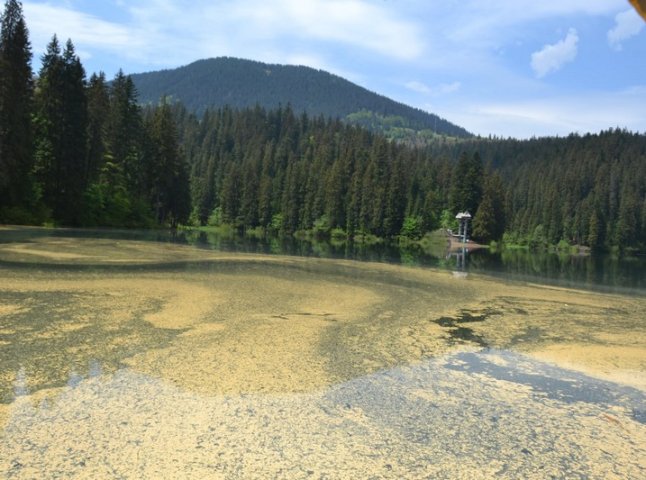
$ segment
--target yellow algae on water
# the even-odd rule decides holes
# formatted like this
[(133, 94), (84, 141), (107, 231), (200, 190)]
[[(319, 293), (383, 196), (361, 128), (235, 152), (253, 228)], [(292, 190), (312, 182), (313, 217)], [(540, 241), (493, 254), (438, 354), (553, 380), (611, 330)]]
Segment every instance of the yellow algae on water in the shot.
[[(131, 273), (113, 269), (102, 273), (66, 270), (53, 273), (13, 274), (3, 279), (3, 291), (24, 294), (24, 298), (49, 295), (66, 301), (47, 304), (47, 312), (56, 314), (61, 320), (21, 334), (23, 339), (65, 337), (92, 327), (111, 333), (113, 345), (126, 345), (129, 339), (142, 339), (131, 327), (124, 341), (116, 339), (124, 327), (140, 321), (137, 328), (178, 332), (169, 343), (133, 350), (119, 361), (193, 387), (200, 391), (306, 391), (352, 375), (356, 375), (445, 353), (462, 344), (473, 344), (475, 338), (492, 348), (511, 348), (590, 373), (598, 372), (606, 378), (642, 385), (638, 374), (632, 381), (626, 372), (643, 370), (645, 337), (638, 320), (646, 317), (644, 299), (518, 284), (508, 284), (476, 276), (457, 280), (447, 273), (389, 265), (212, 252), (162, 243), (96, 239), (42, 239), (26, 244), (0, 245), (0, 259), (30, 249), (58, 251), (55, 263), (78, 263), (66, 249), (109, 265), (117, 258), (137, 264), (175, 259), (212, 262), (212, 270), (158, 272), (151, 270)], [(38, 303), (33, 300), (22, 303), (0, 303), (0, 316), (27, 315)], [(464, 314), (484, 318), (479, 322), (461, 322)], [(5, 332), (15, 332), (16, 323), (0, 325)], [(569, 352), (568, 358), (559, 358), (558, 351)], [(458, 337), (467, 328), (471, 338)], [(28, 254), (19, 260), (33, 261)]]
[(20, 305), (12, 304), (0, 304), (0, 316), (11, 315), (21, 311), (25, 308)]
[(476, 275), (458, 279), (446, 272), (371, 263), (223, 253), (161, 243), (103, 239), (43, 238), (28, 243), (0, 244), (0, 389), (0, 477), (15, 478), (394, 478), (639, 478), (646, 469), (646, 428), (644, 422), (646, 354), (646, 299), (505, 282)]
[(225, 300), (203, 318), (203, 322), (217, 322), (217, 329), (210, 323), (203, 323), (179, 337), (167, 350), (153, 349), (127, 360), (127, 364), (139, 371), (169, 379), (174, 383), (202, 393), (234, 394), (260, 392), (297, 392), (310, 391), (328, 386), (336, 379), (330, 375), (328, 358), (321, 354), (319, 345), (326, 329), (359, 319), (381, 299), (368, 289), (348, 286), (341, 286), (314, 278), (306, 283), (297, 276), (293, 279), (238, 274), (212, 278), (208, 285)]
[[(646, 392), (646, 356), (644, 352), (644, 346), (604, 345), (564, 343), (563, 344), (549, 345), (529, 353), (532, 357), (557, 364), (565, 368), (581, 371), (593, 376), (633, 386)], [(626, 341), (632, 341), (631, 335), (627, 334)]]

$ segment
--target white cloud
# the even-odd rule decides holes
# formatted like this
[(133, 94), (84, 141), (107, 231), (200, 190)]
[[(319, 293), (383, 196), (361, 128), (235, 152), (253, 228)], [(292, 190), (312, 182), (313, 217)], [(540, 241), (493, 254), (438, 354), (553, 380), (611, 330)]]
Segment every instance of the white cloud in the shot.
[(459, 2), (461, 7), (456, 9), (452, 2), (446, 2), (446, 8), (456, 10), (454, 21), (446, 33), (456, 40), (469, 43), (473, 42), (488, 45), (507, 41), (510, 30), (525, 30), (528, 23), (545, 22), (550, 19), (585, 15), (588, 16), (601, 16), (615, 13), (620, 8), (625, 8), (625, 0), (545, 0), (541, 1), (523, 0), (510, 1), (506, 0), (491, 0), (484, 2), (480, 0), (468, 0)]
[(404, 86), (409, 90), (426, 95), (437, 96), (450, 94), (458, 91), (461, 87), (461, 83), (457, 81), (450, 83), (446, 83), (440, 84), (436, 86), (429, 86), (421, 82), (415, 81), (409, 81)]
[(75, 52), (82, 62), (86, 62), (92, 58), (93, 56), (91, 52), (84, 50), (80, 50), (76, 49)]
[(447, 84), (441, 84), (436, 90), (438, 93), (443, 94), (447, 94), (457, 92), (461, 87), (461, 83), (458, 81), (457, 81)]
[[(196, 58), (207, 56), (227, 55), (242, 56), (247, 51), (272, 51), (285, 56), (302, 54), (303, 45), (308, 45), (311, 54), (312, 46), (333, 46), (347, 50), (356, 49), (397, 60), (408, 61), (419, 58), (425, 50), (421, 32), (413, 22), (398, 17), (397, 13), (383, 5), (375, 4), (369, 0), (277, 0), (270, 2), (263, 0), (223, 0), (218, 2), (203, 0), (198, 0), (182, 6), (181, 2), (166, 0), (135, 0), (129, 3), (128, 10), (132, 18), (132, 24), (154, 36), (156, 43), (154, 47), (166, 52), (166, 56), (186, 56), (189, 51)], [(268, 61), (284, 62), (284, 58), (260, 58), (254, 54), (248, 54), (253, 58)]]
[(464, 127), (469, 131), (485, 136), (492, 134), (504, 137), (528, 138), (535, 136), (567, 135), (573, 132), (583, 133), (599, 131), (617, 127), (642, 132), (646, 123), (646, 111), (643, 107), (643, 99), (646, 94), (646, 85), (627, 88), (619, 91), (597, 91), (584, 94), (510, 101), (481, 101), (463, 98), (457, 102), (435, 108), (434, 112)]
[[(145, 68), (178, 66), (198, 59), (225, 55), (248, 58), (274, 63), (287, 63), (295, 59), (302, 63), (343, 74), (336, 57), (377, 58), (406, 63), (420, 59), (425, 51), (424, 37), (415, 20), (399, 15), (397, 8), (370, 0), (253, 0), (195, 0), (191, 2), (176, 0), (112, 0), (111, 11), (106, 7), (96, 8), (66, 0), (24, 0), (25, 13), (36, 55), (41, 54), (54, 32), (62, 39), (72, 38), (76, 46), (86, 52), (86, 58), (108, 58), (110, 63), (137, 63)], [(94, 11), (104, 13), (99, 17)]]
[(31, 42), (37, 52), (44, 51), (45, 46), (54, 34), (58, 36), (60, 41), (64, 43), (70, 37), (76, 45), (84, 44), (85, 56), (91, 55), (87, 47), (100, 47), (114, 49), (137, 48), (137, 43), (127, 28), (122, 26), (99, 19), (94, 16), (63, 7), (57, 7), (47, 4), (24, 2), (23, 4), (26, 21), (30, 32)]
[(578, 42), (579, 38), (575, 29), (570, 29), (566, 37), (555, 44), (546, 45), (539, 51), (533, 53), (531, 57), (531, 66), (537, 77), (541, 78), (550, 73), (558, 70), (565, 64), (573, 61), (576, 57), (578, 49)]
[(640, 33), (644, 26), (644, 21), (635, 10), (629, 9), (616, 15), (615, 20), (615, 25), (607, 34), (608, 41), (610, 46), (618, 50), (621, 50), (623, 41)]
[(405, 84), (405, 87), (415, 92), (423, 94), (430, 94), (431, 92), (431, 88), (425, 84), (421, 82), (415, 81), (410, 81)]
[(421, 38), (414, 24), (397, 18), (393, 11), (365, 0), (278, 0), (269, 4), (263, 0), (248, 0), (235, 7), (232, 14), (244, 22), (249, 22), (257, 28), (264, 29), (270, 28), (273, 34), (312, 38), (328, 42), (338, 42), (373, 51), (379, 54), (398, 59), (411, 60), (421, 55), (423, 48)]

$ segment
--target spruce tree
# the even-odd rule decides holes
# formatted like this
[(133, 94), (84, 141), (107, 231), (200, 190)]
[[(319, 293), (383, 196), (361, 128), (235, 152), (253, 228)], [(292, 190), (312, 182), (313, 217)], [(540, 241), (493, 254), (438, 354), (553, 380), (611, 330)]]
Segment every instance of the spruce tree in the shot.
[(156, 166), (152, 180), (152, 187), (151, 196), (158, 223), (169, 225), (172, 229), (187, 221), (191, 211), (190, 200), (190, 188), (187, 165), (182, 151), (178, 143), (176, 127), (170, 107), (164, 97), (160, 106), (155, 110), (150, 131), (150, 135), (154, 149), (153, 161)]
[(344, 204), (346, 199), (344, 190), (346, 181), (344, 170), (341, 159), (337, 159), (330, 170), (325, 183), (325, 212), (329, 221), (329, 226), (334, 227), (344, 227), (346, 222)]
[(602, 245), (602, 232), (601, 223), (598, 215), (595, 209), (591, 216), (589, 223), (589, 229), (587, 239), (587, 244), (593, 251), (597, 251), (601, 249)]
[(386, 192), (383, 227), (385, 236), (393, 236), (399, 234), (403, 224), (406, 210), (405, 186), (404, 173), (404, 163), (400, 157), (396, 162), (393, 162), (391, 170), (388, 176), (388, 180)]
[(0, 221), (20, 219), (3, 217), (3, 207), (26, 206), (29, 202), (33, 203), (30, 175), (33, 163), (31, 118), (32, 110), (33, 81), (31, 66), (32, 55), (28, 32), (23, 15), (21, 2), (14, 0), (7, 0), (0, 21)]
[(137, 92), (131, 78), (119, 70), (112, 82), (109, 94), (109, 113), (106, 122), (106, 146), (115, 164), (119, 165), (123, 170), (128, 191), (134, 196), (139, 195), (147, 187), (146, 183), (151, 174), (150, 169), (155, 167), (150, 162), (146, 163), (142, 156), (142, 144), (143, 132), (141, 112), (137, 102)]
[(254, 163), (259, 161), (259, 155), (254, 155), (255, 161), (250, 159), (245, 162), (242, 169), (242, 187), (239, 216), (245, 227), (255, 228), (258, 224), (258, 207), (259, 195), (258, 197), (259, 184), (257, 164)]
[(70, 226), (79, 224), (83, 208), (82, 199), (86, 188), (87, 134), (87, 102), (85, 94), (85, 72), (70, 39), (62, 53), (56, 35), (49, 44), (43, 58), (38, 82), (36, 118), (37, 137), (36, 142), (36, 162), (46, 204), (52, 208), (54, 220)]
[(505, 230), (505, 191), (501, 177), (497, 172), (495, 172), (487, 176), (484, 187), (483, 196), (473, 221), (473, 237), (480, 241), (500, 240)]
[(35, 158), (37, 178), (41, 186), (44, 202), (50, 209), (54, 209), (56, 214), (62, 187), (62, 159), (64, 155), (62, 141), (64, 118), (63, 119), (64, 100), (63, 96), (64, 84), (63, 63), (61, 55), (60, 45), (56, 35), (54, 35), (41, 59), (41, 68), (38, 75), (38, 86), (35, 98)]
[(95, 181), (103, 165), (107, 151), (106, 140), (106, 122), (109, 110), (109, 97), (107, 81), (104, 72), (97, 74), (93, 74), (90, 78), (87, 89), (88, 111), (88, 124), (87, 133), (88, 141), (85, 177), (87, 183)]
[(474, 215), (477, 210), (482, 197), (484, 173), (482, 161), (478, 152), (469, 157), (466, 153), (462, 153), (454, 170), (452, 178), (450, 197), (450, 206), (452, 213), (467, 211)]
[(615, 233), (615, 245), (622, 251), (627, 247), (631, 247), (636, 245), (640, 242), (636, 235), (639, 233), (638, 226), (639, 218), (638, 211), (639, 204), (634, 190), (626, 187), (622, 190), (621, 199)]
[(63, 117), (64, 121), (62, 141), (63, 157), (61, 158), (63, 195), (58, 215), (63, 224), (78, 225), (83, 206), (82, 198), (87, 186), (87, 130), (88, 126), (87, 113), (86, 80), (85, 71), (76, 53), (72, 40), (68, 40), (62, 55), (63, 67)]

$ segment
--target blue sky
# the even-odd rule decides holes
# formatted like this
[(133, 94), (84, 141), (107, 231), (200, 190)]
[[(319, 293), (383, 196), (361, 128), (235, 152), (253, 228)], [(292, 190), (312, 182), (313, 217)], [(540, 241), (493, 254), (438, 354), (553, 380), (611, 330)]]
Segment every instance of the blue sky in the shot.
[(478, 134), (521, 138), (591, 132), (618, 127), (646, 133), (646, 23), (634, 12), (626, 0), (191, 0), (22, 0), (38, 69), (40, 56), (54, 32), (64, 41), (71, 37), (88, 73), (103, 71), (111, 78), (120, 67), (128, 74), (181, 66), (202, 58), (231, 56), (273, 63), (305, 65), (333, 72), (369, 89), (399, 101), (438, 114)]

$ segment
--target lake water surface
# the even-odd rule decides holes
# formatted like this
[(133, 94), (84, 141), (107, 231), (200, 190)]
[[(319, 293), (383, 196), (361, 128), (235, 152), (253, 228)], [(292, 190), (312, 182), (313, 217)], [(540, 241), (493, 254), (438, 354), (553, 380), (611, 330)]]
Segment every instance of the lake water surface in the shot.
[(173, 243), (161, 232), (110, 232), (1, 228), (0, 233), (0, 478), (646, 478), (646, 299), (638, 271), (613, 276), (623, 281), (596, 282), (597, 274), (580, 277), (566, 273), (546, 285), (523, 270), (516, 275), (483, 275), (485, 260), (466, 273), (434, 268), (414, 259), (411, 266), (333, 258), (268, 255), (246, 247), (214, 249), (214, 243), (189, 238)]

